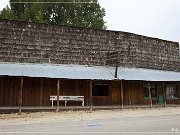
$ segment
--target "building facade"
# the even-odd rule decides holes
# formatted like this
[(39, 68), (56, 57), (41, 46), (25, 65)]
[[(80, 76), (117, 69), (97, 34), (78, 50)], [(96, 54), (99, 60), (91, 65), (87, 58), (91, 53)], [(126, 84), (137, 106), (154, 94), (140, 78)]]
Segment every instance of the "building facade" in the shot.
[[(0, 98), (0, 106), (50, 106), (51, 104), (49, 97), (53, 95), (80, 96), (84, 96), (85, 106), (112, 106), (135, 105), (153, 105), (180, 104), (180, 68), (179, 43), (170, 41), (163, 40), (125, 32), (81, 28), (56, 25), (52, 25), (14, 21), (0, 20)], [(68, 105), (74, 106), (81, 105), (81, 102), (68, 102)], [(58, 80), (59, 90), (57, 94), (57, 84)], [(61, 101), (60, 106), (64, 105)]]

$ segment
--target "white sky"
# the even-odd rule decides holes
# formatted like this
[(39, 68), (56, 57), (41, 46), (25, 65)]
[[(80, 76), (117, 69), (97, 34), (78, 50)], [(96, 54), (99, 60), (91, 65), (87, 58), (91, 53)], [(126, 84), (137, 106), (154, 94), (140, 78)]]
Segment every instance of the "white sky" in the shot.
[[(106, 12), (106, 15), (105, 20), (107, 24), (109, 30), (124, 31), (143, 35), (160, 38), (168, 40), (176, 41), (180, 42), (180, 0), (99, 0), (101, 6), (105, 8)], [(1, 0), (0, 5), (0, 10), (7, 5), (9, 0)]]

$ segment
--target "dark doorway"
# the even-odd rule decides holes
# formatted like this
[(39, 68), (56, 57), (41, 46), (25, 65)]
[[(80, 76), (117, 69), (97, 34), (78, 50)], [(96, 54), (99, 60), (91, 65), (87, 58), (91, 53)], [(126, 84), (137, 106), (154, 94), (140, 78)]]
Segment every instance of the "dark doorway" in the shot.
[(110, 85), (106, 84), (94, 84), (93, 87), (92, 96), (109, 96), (110, 94), (109, 95), (110, 91)]
[(109, 84), (93, 84), (92, 90), (93, 104), (94, 105), (99, 105), (97, 106), (106, 105), (104, 106), (108, 105), (111, 105), (111, 88)]

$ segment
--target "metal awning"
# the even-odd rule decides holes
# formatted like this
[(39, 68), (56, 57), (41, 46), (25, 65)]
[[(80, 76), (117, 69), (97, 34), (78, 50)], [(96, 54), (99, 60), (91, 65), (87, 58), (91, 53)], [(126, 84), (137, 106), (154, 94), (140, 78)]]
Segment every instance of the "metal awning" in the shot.
[(23, 63), (0, 63), (0, 75), (9, 76), (16, 76), (37, 77), (53, 78), (72, 79), (80, 79), (101, 80), (112, 80), (116, 79), (123, 80), (132, 80), (153, 81), (180, 81), (180, 72), (168, 71), (150, 69), (138, 68), (129, 68), (119, 67), (118, 70), (117, 74), (117, 78), (114, 78), (115, 74), (115, 67), (97, 66), (79, 65), (59, 64), (43, 64)]
[(118, 70), (118, 79), (123, 80), (135, 80), (152, 81), (180, 81), (180, 72), (169, 71), (157, 70), (152, 69), (136, 68), (126, 68), (120, 67)]
[(114, 77), (113, 73), (115, 69), (116, 68), (110, 67), (96, 66), (78, 65), (72, 65), (54, 64), (41, 64), (23, 63), (0, 63), (0, 75), (15, 76), (19, 76), (36, 77), (55, 78), (74, 79), (79, 79), (104, 80), (110, 80), (114, 79)]

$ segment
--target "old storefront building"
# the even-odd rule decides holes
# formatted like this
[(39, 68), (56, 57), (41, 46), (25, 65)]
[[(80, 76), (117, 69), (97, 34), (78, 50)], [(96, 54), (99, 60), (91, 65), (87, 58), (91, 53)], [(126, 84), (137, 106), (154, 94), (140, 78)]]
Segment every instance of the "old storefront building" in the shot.
[(82, 106), (86, 107), (109, 106), (118, 106), (123, 108), (123, 106), (137, 106), (174, 105), (180, 104), (180, 60), (179, 43), (170, 41), (163, 40), (125, 32), (81, 28), (56, 25), (52, 25), (14, 21), (0, 20), (0, 108), (22, 107), (43, 107), (56, 108), (56, 106)]

